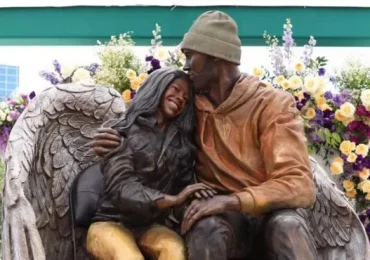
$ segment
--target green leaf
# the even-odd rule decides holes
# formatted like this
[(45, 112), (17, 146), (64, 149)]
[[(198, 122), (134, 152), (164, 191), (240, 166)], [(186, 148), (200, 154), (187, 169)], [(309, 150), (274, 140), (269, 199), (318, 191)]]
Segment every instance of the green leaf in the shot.
[(340, 135), (339, 134), (335, 132), (336, 133), (332, 133), (332, 137), (338, 145), (339, 144), (340, 144), (342, 140), (341, 139)]

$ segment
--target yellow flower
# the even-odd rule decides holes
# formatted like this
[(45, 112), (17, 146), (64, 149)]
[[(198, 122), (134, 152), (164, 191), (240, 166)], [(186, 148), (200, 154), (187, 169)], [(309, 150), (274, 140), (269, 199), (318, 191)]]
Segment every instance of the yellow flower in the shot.
[(290, 82), (289, 81), (285, 79), (285, 80), (282, 81), (281, 85), (284, 90), (286, 90), (290, 88)]
[(316, 93), (317, 89), (317, 85), (315, 83), (315, 78), (313, 76), (309, 75), (310, 76), (306, 76), (304, 80), (304, 90), (308, 92), (313, 95), (314, 94)]
[(148, 76), (148, 74), (146, 73), (142, 73), (138, 76), (140, 83), (143, 83), (146, 79)]
[(356, 187), (355, 186), (354, 182), (353, 182), (349, 180), (345, 180), (344, 182), (343, 180), (343, 186), (344, 188), (347, 192), (352, 190)]
[(139, 78), (135, 78), (131, 80), (131, 88), (136, 91), (141, 85), (141, 82)]
[(258, 77), (262, 77), (264, 74), (264, 69), (259, 67), (255, 68), (253, 70), (253, 75)]
[(131, 69), (128, 69), (126, 73), (127, 78), (131, 80), (135, 78), (137, 77), (135, 76), (137, 76), (135, 71)]
[(272, 88), (272, 84), (271, 83), (267, 81), (263, 81), (263, 83), (264, 83), (266, 88)]
[(365, 180), (360, 183), (360, 188), (363, 192), (368, 193), (370, 192), (370, 180)]
[(330, 167), (330, 171), (331, 171), (333, 175), (338, 175), (342, 173), (343, 173), (343, 164), (338, 162), (333, 162)]
[(355, 198), (357, 194), (357, 191), (354, 189), (350, 191), (348, 191), (344, 194), (349, 198)]
[(282, 75), (279, 76), (275, 78), (274, 79), (273, 83), (277, 85), (281, 85), (282, 83), (285, 79), (286, 78)]
[(354, 116), (355, 111), (356, 109), (354, 105), (348, 102), (344, 103), (341, 107), (340, 105), (340, 109), (339, 109), (341, 114), (346, 118), (353, 118)]
[(357, 157), (357, 155), (356, 154), (352, 152), (352, 153), (349, 154), (347, 158), (347, 161), (351, 163), (354, 163), (356, 161)]
[(360, 144), (356, 146), (356, 154), (361, 155), (364, 157), (367, 156), (367, 155), (369, 151), (369, 147), (367, 145), (363, 144)]
[(315, 109), (311, 108), (308, 108), (306, 112), (306, 117), (309, 119), (311, 119), (315, 117), (316, 116)]
[(294, 67), (294, 70), (298, 72), (300, 72), (304, 70), (305, 69), (305, 65), (301, 62), (297, 62)]
[(125, 90), (124, 92), (123, 90), (122, 97), (125, 102), (127, 102), (131, 101), (131, 90)]
[(343, 159), (340, 157), (338, 156), (334, 158), (333, 161), (333, 162), (337, 162), (343, 165), (344, 163)]
[(319, 97), (315, 98), (315, 99), (318, 107), (319, 105), (319, 107), (325, 105), (326, 103), (326, 99), (323, 97)]
[(340, 151), (344, 154), (348, 156), (352, 151), (354, 151), (356, 146), (354, 142), (351, 142), (347, 140), (343, 141), (342, 140), (342, 144), (341, 142), (339, 149), (340, 147)]
[(154, 56), (160, 61), (164, 61), (169, 58), (169, 51), (163, 48), (158, 48), (158, 49), (155, 54)]
[(366, 200), (370, 200), (370, 193), (367, 193), (365, 197)]
[(363, 105), (368, 108), (369, 106), (370, 108), (370, 89), (366, 89), (361, 91), (361, 95), (360, 98)]
[(363, 180), (367, 180), (369, 178), (370, 174), (370, 170), (366, 168), (365, 167), (362, 171), (358, 172), (359, 179), (360, 178)]
[(87, 70), (83, 68), (80, 68), (76, 70), (73, 75), (72, 80), (74, 82), (80, 82), (90, 78), (90, 72)]
[(304, 96), (304, 92), (302, 91), (297, 91), (295, 94), (296, 97), (300, 100), (304, 99), (305, 97)]
[(341, 114), (340, 110), (336, 110), (335, 113), (335, 119), (337, 119), (337, 120), (342, 122), (346, 121), (346, 117), (345, 117)]
[(295, 89), (296, 89), (300, 88), (303, 84), (303, 83), (301, 79), (301, 78), (295, 75), (291, 77), (290, 76), (289, 82), (290, 88)]

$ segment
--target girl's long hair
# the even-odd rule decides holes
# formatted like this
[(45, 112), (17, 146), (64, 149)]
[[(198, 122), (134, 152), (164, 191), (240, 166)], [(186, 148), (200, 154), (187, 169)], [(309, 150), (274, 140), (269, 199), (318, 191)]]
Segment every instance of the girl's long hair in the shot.
[(181, 143), (185, 146), (183, 150), (183, 152), (195, 150), (195, 143), (194, 139), (196, 123), (194, 108), (195, 93), (187, 74), (180, 70), (169, 68), (164, 68), (153, 71), (142, 84), (128, 108), (123, 119), (114, 126), (112, 127), (122, 134), (134, 123), (139, 116), (144, 117), (156, 116), (161, 99), (162, 96), (169, 85), (176, 79), (183, 79), (189, 84), (189, 96), (188, 103), (184, 111), (177, 117), (171, 121), (171, 124), (175, 123), (179, 131)]

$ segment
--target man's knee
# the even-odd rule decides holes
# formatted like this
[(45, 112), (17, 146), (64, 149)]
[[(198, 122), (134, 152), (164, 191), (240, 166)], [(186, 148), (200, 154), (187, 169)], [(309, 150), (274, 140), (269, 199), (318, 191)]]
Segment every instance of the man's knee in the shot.
[(294, 210), (281, 210), (273, 213), (269, 219), (267, 223), (267, 231), (273, 236), (280, 236), (287, 233), (291, 234), (296, 233), (301, 233), (306, 231), (304, 227), (305, 223), (303, 218)]
[(189, 236), (199, 237), (200, 234), (202, 238), (209, 238), (214, 236), (217, 235), (223, 234), (223, 236), (228, 235), (232, 232), (231, 231), (229, 227), (229, 225), (226, 220), (219, 216), (211, 216), (202, 219), (195, 223), (188, 235)]

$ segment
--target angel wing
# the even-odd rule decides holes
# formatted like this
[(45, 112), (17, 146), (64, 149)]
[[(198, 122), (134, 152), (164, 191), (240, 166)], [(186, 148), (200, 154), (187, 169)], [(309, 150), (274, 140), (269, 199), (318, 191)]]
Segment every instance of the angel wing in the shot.
[[(108, 120), (121, 117), (122, 113), (125, 109), (124, 103), (118, 92), (113, 89), (100, 86), (85, 86), (68, 84), (49, 88), (32, 100), (15, 125), (10, 136), (5, 157), (5, 175), (3, 213), (3, 260), (44, 260), (73, 259), (73, 254), (68, 197), (70, 187), (75, 176), (81, 171), (99, 160), (90, 149), (89, 144), (96, 129)], [(77, 254), (79, 259), (86, 259), (82, 246)], [(84, 234), (79, 234), (83, 239)]]
[(298, 209), (298, 212), (306, 218), (308, 223), (308, 227), (319, 253), (325, 259), (370, 259), (369, 244), (365, 231), (355, 211), (344, 195), (344, 193), (338, 189), (336, 185), (329, 177), (326, 173), (317, 163), (312, 157), (311, 160), (311, 166), (313, 170), (314, 177), (314, 181), (316, 188), (316, 202), (308, 209)]

